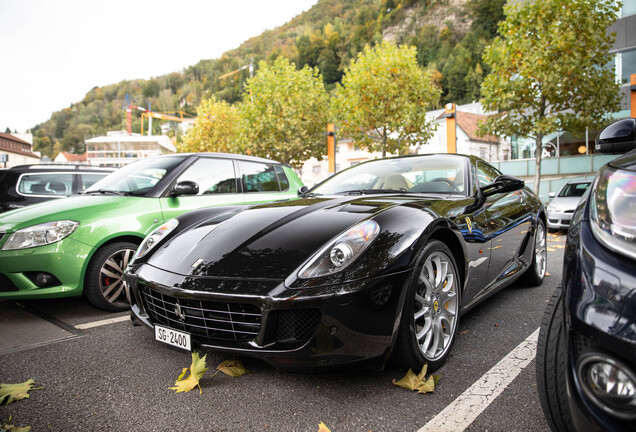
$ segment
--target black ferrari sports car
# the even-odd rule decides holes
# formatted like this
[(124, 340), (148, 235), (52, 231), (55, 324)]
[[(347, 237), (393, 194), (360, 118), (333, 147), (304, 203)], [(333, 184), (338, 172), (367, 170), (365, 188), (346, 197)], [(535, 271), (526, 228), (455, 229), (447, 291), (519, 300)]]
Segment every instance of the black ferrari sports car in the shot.
[(410, 156), (369, 161), (343, 171), (312, 188), (299, 191), (299, 199), (254, 206), (233, 206), (192, 211), (168, 222), (144, 239), (125, 275), (130, 289), (133, 322), (153, 328), (156, 340), (188, 350), (199, 348), (259, 358), (281, 369), (308, 370), (355, 363), (369, 368), (382, 369), (391, 356), (399, 367), (419, 369), (427, 362), (431, 371), (441, 366), (452, 351), (461, 314), (496, 292), (523, 277), (530, 286), (542, 283), (546, 269), (546, 216), (543, 204), (519, 179), (505, 175), (478, 157), (445, 154)]

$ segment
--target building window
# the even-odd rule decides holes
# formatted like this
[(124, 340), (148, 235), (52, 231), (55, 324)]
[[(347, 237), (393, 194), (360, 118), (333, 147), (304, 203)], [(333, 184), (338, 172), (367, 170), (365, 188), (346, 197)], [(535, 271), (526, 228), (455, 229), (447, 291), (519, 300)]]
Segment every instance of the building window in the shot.
[(636, 72), (636, 49), (631, 50), (625, 51), (617, 53), (616, 61), (617, 67), (617, 74), (619, 78), (621, 85), (630, 83), (630, 75)]
[(320, 174), (322, 170), (322, 166), (320, 165), (314, 165), (312, 169), (313, 173), (316, 174)]

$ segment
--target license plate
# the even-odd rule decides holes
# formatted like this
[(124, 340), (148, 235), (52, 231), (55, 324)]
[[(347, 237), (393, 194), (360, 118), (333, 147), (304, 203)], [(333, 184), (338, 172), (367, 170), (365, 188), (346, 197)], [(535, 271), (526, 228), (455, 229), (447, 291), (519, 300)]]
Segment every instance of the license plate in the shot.
[(169, 328), (155, 325), (155, 339), (158, 341), (180, 348), (191, 351), (191, 337), (189, 333), (179, 331)]

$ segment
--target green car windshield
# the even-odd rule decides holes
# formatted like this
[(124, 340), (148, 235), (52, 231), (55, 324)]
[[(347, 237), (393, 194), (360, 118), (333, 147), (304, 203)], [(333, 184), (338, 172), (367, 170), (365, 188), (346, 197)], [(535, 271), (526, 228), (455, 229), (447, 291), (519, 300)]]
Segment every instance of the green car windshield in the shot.
[(143, 195), (149, 191), (167, 174), (183, 161), (183, 157), (161, 157), (140, 160), (125, 166), (100, 180), (94, 184), (84, 192), (85, 194), (100, 193), (117, 193), (129, 195)]

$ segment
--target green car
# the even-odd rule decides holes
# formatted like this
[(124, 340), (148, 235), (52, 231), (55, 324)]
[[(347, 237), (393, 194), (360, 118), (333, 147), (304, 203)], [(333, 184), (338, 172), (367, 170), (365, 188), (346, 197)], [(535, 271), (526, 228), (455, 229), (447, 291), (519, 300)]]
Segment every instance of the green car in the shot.
[(83, 294), (94, 305), (102, 309), (114, 311), (124, 310), (129, 307), (127, 288), (123, 276), (124, 270), (144, 237), (167, 221), (187, 211), (212, 206), (231, 204), (249, 204), (296, 198), (298, 189), (303, 186), (299, 178), (289, 166), (271, 160), (247, 156), (211, 153), (169, 155), (140, 160), (118, 170), (99, 181), (80, 195), (42, 203), (0, 214), (0, 299), (38, 299), (77, 296)]

